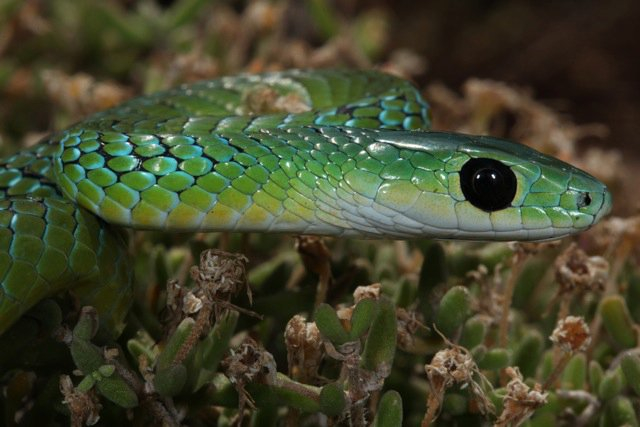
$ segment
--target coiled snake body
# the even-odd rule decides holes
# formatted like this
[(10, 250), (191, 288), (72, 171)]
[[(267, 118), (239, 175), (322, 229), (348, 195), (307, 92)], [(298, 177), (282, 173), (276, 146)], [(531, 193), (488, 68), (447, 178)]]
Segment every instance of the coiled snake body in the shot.
[(129, 306), (131, 275), (127, 260), (125, 240), (118, 226), (142, 229), (265, 232), (387, 238), (419, 237), (488, 240), (535, 240), (555, 238), (587, 229), (610, 210), (611, 200), (606, 187), (591, 176), (567, 164), (512, 142), (486, 137), (429, 131), (428, 105), (410, 83), (378, 72), (354, 71), (296, 71), (240, 76), (192, 84), (125, 102), (58, 133), (36, 147), (0, 160), (0, 334), (39, 300), (72, 287), (81, 300), (94, 306), (115, 330)]

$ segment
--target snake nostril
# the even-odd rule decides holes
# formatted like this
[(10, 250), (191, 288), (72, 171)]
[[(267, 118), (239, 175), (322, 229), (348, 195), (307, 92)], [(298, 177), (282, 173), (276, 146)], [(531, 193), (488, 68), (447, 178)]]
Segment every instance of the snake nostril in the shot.
[(592, 201), (592, 199), (589, 193), (587, 192), (580, 193), (577, 203), (579, 209), (580, 208), (586, 207), (590, 205)]

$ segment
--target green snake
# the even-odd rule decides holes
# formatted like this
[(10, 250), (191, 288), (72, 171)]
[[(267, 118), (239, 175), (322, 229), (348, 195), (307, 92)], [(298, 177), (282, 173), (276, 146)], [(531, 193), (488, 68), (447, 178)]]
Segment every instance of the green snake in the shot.
[(430, 120), (428, 104), (408, 81), (373, 71), (324, 70), (292, 71), (254, 75), (242, 75), (184, 85), (174, 89), (133, 99), (56, 133), (38, 145), (0, 160), (0, 335), (40, 300), (70, 289), (81, 302), (95, 306), (111, 328), (118, 330), (130, 303), (132, 275), (127, 255), (126, 236), (120, 227), (174, 231), (224, 231), (329, 235), (362, 238), (424, 238), (482, 240), (540, 240), (557, 238), (588, 229), (610, 210), (611, 195), (603, 184), (585, 172), (519, 144), (490, 137), (428, 131)]

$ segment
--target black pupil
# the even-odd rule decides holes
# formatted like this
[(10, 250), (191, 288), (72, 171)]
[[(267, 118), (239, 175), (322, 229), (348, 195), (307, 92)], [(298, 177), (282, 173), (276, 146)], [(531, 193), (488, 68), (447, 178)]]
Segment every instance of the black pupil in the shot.
[(507, 166), (497, 160), (485, 158), (475, 158), (468, 161), (463, 166), (460, 172), (461, 189), (466, 199), (476, 207), (485, 211), (489, 212), (503, 209), (509, 206), (515, 196), (517, 185), (517, 180), (512, 170)]

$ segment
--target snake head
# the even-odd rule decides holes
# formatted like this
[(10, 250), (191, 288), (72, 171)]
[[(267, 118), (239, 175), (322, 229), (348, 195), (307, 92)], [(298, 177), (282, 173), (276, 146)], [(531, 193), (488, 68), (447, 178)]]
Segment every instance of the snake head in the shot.
[[(472, 156), (460, 170), (461, 188), (466, 199), (477, 207), (490, 213), (510, 208), (519, 211), (521, 228), (527, 231), (529, 237), (544, 239), (558, 237), (587, 229), (597, 222), (610, 211), (612, 202), (610, 193), (605, 185), (589, 174), (573, 166), (554, 158), (542, 154), (528, 147), (509, 141), (488, 137), (470, 137), (472, 145), (462, 145), (460, 152)], [(495, 209), (483, 209), (481, 196), (476, 201), (471, 191), (464, 192), (470, 187), (477, 188), (483, 192), (484, 197), (496, 198), (503, 197), (512, 199)], [(488, 170), (484, 170), (483, 161), (485, 155), (496, 167), (489, 166)], [(472, 174), (466, 168), (475, 163)], [(518, 223), (514, 221), (510, 223), (515, 227)]]
[[(428, 232), (444, 238), (483, 240), (542, 240), (558, 238), (585, 230), (597, 222), (610, 211), (612, 202), (611, 194), (603, 183), (582, 170), (520, 144), (492, 137), (434, 132), (413, 132), (402, 135), (391, 132), (380, 136), (379, 140), (402, 150), (412, 150), (410, 160), (420, 173), (414, 173), (411, 181), (421, 187), (421, 193), (403, 214), (410, 219), (425, 223)], [(434, 185), (427, 186), (427, 174), (432, 174)]]

